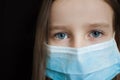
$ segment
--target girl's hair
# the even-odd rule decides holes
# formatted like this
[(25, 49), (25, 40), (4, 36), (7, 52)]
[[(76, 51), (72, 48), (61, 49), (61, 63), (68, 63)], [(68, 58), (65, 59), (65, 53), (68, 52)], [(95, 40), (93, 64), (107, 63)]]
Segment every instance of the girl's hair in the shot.
[[(48, 25), (49, 17), (51, 6), (54, 0), (43, 0), (42, 4), (38, 18), (36, 32), (35, 42), (34, 49), (34, 55), (32, 56), (34, 56), (33, 60), (34, 58), (33, 63), (33, 73), (32, 80), (45, 80), (46, 78), (45, 73), (46, 63), (47, 51), (45, 47), (44, 46), (44, 42), (47, 41), (48, 29)], [(120, 19), (120, 5), (119, 0), (103, 0), (110, 5), (114, 12), (113, 21), (113, 27), (115, 31), (116, 35), (115, 33), (115, 38), (119, 49), (120, 51), (120, 21), (119, 23)]]

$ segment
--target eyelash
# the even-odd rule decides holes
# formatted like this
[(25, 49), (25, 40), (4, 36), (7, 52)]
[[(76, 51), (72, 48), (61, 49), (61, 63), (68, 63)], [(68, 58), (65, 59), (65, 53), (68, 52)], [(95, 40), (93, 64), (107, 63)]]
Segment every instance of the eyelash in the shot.
[[(57, 37), (63, 36), (63, 34), (68, 36), (64, 38), (68, 38), (69, 35), (67, 33), (63, 32), (59, 32), (55, 34), (55, 36), (54, 34), (55, 38), (60, 39)], [(60, 36), (60, 34), (61, 34), (61, 35)]]
[[(100, 30), (92, 30), (88, 32), (88, 36), (86, 36), (92, 39), (93, 39), (96, 38), (94, 39), (102, 37), (104, 35), (104, 31)], [(58, 37), (63, 36), (64, 33), (65, 37), (64, 39), (66, 39), (70, 37), (68, 33), (64, 32), (57, 32), (59, 33), (55, 33), (54, 36), (56, 39), (64, 40), (61, 38), (61, 39)], [(100, 34), (100, 36), (96, 37), (91, 34), (95, 32), (98, 32), (94, 34)], [(67, 38), (66, 36), (67, 34)]]
[[(100, 37), (104, 35), (104, 31), (100, 30), (92, 30), (88, 33), (90, 34), (96, 32), (100, 34), (101, 36)], [(93, 37), (91, 35), (88, 36)], [(94, 36), (93, 38), (95, 38)], [(98, 36), (97, 38), (99, 38)]]

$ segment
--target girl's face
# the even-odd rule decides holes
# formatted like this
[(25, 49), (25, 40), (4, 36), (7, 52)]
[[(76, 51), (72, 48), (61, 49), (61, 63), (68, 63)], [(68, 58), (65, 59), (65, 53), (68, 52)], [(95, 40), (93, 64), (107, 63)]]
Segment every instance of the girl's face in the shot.
[(111, 39), (112, 37), (113, 39), (113, 32), (114, 34), (113, 27), (113, 11), (112, 9), (105, 1), (101, 0), (55, 0), (53, 4), (51, 9), (50, 20), (50, 29), (48, 39), (48, 44), (51, 45), (59, 46), (72, 47), (82, 47), (98, 43), (106, 41)]

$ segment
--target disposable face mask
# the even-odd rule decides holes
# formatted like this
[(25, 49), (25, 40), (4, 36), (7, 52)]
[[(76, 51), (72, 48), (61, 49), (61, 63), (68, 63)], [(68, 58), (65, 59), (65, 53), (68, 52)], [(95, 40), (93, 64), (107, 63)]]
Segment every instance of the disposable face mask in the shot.
[(46, 76), (52, 79), (53, 80), (112, 80), (119, 72), (120, 74), (120, 52), (118, 50), (116, 43), (114, 39), (108, 41), (101, 43), (100, 43), (93, 45), (81, 48), (77, 48), (63, 47), (53, 46), (47, 45), (47, 49), (49, 50), (47, 61), (46, 72)]

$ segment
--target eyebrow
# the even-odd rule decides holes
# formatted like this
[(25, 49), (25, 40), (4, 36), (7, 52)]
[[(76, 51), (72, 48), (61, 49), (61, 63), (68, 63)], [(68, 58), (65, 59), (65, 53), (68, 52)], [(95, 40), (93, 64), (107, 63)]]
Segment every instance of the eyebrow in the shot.
[[(89, 28), (98, 28), (96, 27), (103, 28), (109, 28), (111, 26), (107, 23), (89, 23), (85, 25), (82, 27)], [(69, 26), (59, 25), (50, 25), (53, 27), (50, 27), (50, 30), (64, 30), (69, 29)]]
[(88, 27), (94, 27), (92, 28), (96, 27), (100, 27), (107, 28), (111, 26), (107, 23), (94, 23), (92, 24), (87, 24)]
[(55, 26), (50, 27), (50, 30), (66, 30), (68, 26), (59, 25), (55, 25)]

